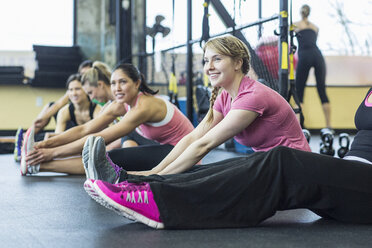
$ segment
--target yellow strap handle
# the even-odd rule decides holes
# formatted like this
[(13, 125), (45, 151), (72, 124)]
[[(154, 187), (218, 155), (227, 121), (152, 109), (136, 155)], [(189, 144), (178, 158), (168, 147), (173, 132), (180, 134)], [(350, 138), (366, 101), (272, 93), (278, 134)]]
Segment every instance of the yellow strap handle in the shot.
[(209, 85), (209, 78), (208, 77), (204, 72), (203, 77), (203, 82), (205, 87), (208, 87)]
[(169, 91), (175, 93), (173, 94), (177, 94), (178, 93), (177, 82), (176, 75), (175, 77), (174, 73), (171, 73), (170, 76), (169, 87)]
[(282, 52), (281, 69), (288, 69), (288, 44), (289, 43), (285, 42), (280, 43), (282, 44)]
[(295, 79), (294, 72), (294, 54), (291, 53), (289, 56), (290, 60), (290, 67), (289, 78), (290, 80), (294, 80)]

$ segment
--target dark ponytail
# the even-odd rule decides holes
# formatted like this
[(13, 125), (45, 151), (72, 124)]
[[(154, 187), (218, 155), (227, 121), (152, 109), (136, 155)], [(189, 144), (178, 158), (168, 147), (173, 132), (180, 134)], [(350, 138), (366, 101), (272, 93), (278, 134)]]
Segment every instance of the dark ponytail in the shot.
[(115, 71), (119, 69), (135, 82), (139, 80), (140, 80), (140, 82), (139, 91), (144, 92), (142, 93), (154, 95), (158, 93), (158, 89), (157, 91), (152, 90), (147, 84), (144, 76), (137, 68), (137, 67), (132, 64), (128, 63), (119, 63), (119, 64), (115, 66), (112, 72), (114, 73)]

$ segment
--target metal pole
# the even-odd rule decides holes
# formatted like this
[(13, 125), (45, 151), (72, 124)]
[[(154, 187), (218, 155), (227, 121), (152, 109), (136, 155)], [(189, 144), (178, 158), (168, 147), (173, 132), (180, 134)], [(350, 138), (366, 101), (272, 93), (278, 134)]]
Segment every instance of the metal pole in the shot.
[[(258, 0), (258, 17), (260, 21), (262, 17), (262, 0)], [(258, 33), (258, 38), (259, 40), (262, 36), (262, 24), (259, 24)]]
[(152, 59), (152, 63), (151, 78), (151, 83), (155, 83), (154, 79), (155, 81), (155, 35), (152, 39), (152, 53), (153, 51)]
[(279, 63), (280, 67), (279, 72), (279, 92), (286, 100), (288, 96), (288, 39), (288, 0), (280, 0), (280, 12), (279, 16), (280, 24), (280, 36), (279, 43), (280, 41), (279, 48)]
[[(247, 28), (251, 27), (256, 26), (261, 23), (262, 24), (280, 18), (276, 15), (268, 18), (267, 18), (248, 24), (240, 26), (235, 27), (234, 30), (236, 31), (240, 31)], [(231, 27), (227, 27), (224, 32), (218, 33), (209, 36), (212, 38), (231, 33), (233, 32), (233, 29)], [(188, 46), (187, 45), (187, 43), (183, 44), (181, 44), (159, 51), (163, 53), (180, 48)], [(138, 54), (133, 54), (133, 56), (143, 56), (152, 55), (152, 53), (136, 53)], [(190, 40), (189, 43), (192, 44), (199, 43), (201, 39), (202, 38), (197, 38), (199, 39)]]
[(187, 0), (187, 100), (186, 98), (187, 102), (186, 108), (187, 114), (188, 119), (193, 123), (193, 56), (192, 45), (190, 42), (192, 39), (192, 0)]
[(78, 26), (77, 19), (77, 0), (74, 0), (73, 3), (73, 45), (75, 46), (79, 45), (77, 43), (77, 33), (78, 35), (77, 28), (77, 24)]
[(120, 0), (116, 0), (115, 5), (116, 3), (116, 28), (115, 26), (116, 30), (116, 60), (117, 62), (121, 61), (122, 57), (122, 41), (121, 37), (123, 36), (122, 25), (123, 27), (123, 20), (122, 1)]
[[(131, 63), (132, 52), (131, 43), (132, 43), (130, 38), (128, 39), (127, 37), (131, 37), (132, 24), (131, 17), (132, 19), (131, 0), (124, 1), (120, 0), (116, 0), (116, 54), (116, 58), (117, 62), (121, 61), (122, 62)], [(126, 5), (122, 4), (126, 1)]]

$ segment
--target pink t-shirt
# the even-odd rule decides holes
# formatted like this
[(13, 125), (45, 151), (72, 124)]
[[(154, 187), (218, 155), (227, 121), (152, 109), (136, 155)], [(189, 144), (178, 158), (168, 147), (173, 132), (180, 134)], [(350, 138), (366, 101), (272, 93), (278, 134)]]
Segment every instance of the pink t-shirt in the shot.
[[(165, 117), (162, 121), (154, 123), (145, 123), (140, 125), (136, 130), (139, 133), (148, 139), (154, 140), (162, 144), (170, 144), (174, 146), (185, 136), (193, 130), (194, 128), (192, 124), (188, 118), (184, 115), (182, 113), (175, 105), (168, 101), (160, 97), (159, 98), (163, 100), (167, 108), (167, 112)], [(127, 111), (131, 111), (128, 105), (126, 106)]]
[(285, 146), (306, 151), (311, 151), (307, 141), (303, 133), (300, 125), (291, 107), (285, 99), (280, 94), (266, 86), (248, 77), (244, 77), (240, 85), (238, 94), (232, 103), (231, 97), (225, 89), (217, 98), (214, 105), (214, 109), (226, 116), (231, 109), (247, 110), (255, 112), (259, 114), (257, 118), (246, 128), (235, 136), (236, 141), (243, 145), (251, 147), (255, 151), (266, 151), (278, 146)]

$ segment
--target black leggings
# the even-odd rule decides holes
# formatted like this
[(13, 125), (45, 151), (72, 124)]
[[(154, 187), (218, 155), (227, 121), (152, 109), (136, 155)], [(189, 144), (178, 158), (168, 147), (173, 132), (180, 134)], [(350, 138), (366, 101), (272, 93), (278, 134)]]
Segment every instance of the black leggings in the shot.
[(122, 144), (126, 141), (130, 140), (134, 141), (139, 145), (152, 145), (161, 144), (153, 140), (148, 139), (136, 132), (138, 131), (134, 130), (133, 131), (128, 134), (129, 135), (124, 136), (121, 140), (121, 144)]
[(361, 162), (345, 160), (324, 155), (292, 149), (285, 147), (278, 147), (266, 152), (259, 152), (243, 157), (235, 158), (212, 164), (195, 166), (193, 170), (182, 174), (161, 176), (155, 175), (147, 177), (127, 176), (129, 182), (149, 182), (163, 222), (166, 228), (209, 228), (242, 227), (254, 226), (271, 216), (278, 210), (284, 210), (300, 208), (306, 208), (323, 217), (345, 222), (360, 223), (372, 223), (372, 166)]
[(153, 168), (164, 159), (173, 148), (174, 146), (167, 144), (162, 145), (160, 144), (153, 145), (146, 145), (134, 147), (122, 148), (114, 149), (107, 152), (112, 161), (116, 164), (128, 171), (136, 171), (149, 170)]
[(303, 102), (304, 92), (310, 69), (314, 67), (316, 81), (316, 85), (319, 97), (322, 103), (328, 103), (329, 101), (325, 90), (325, 86), (326, 68), (324, 59), (319, 49), (309, 49), (307, 50), (303, 50), (298, 52), (299, 58), (296, 70), (296, 88), (297, 94), (301, 103)]

